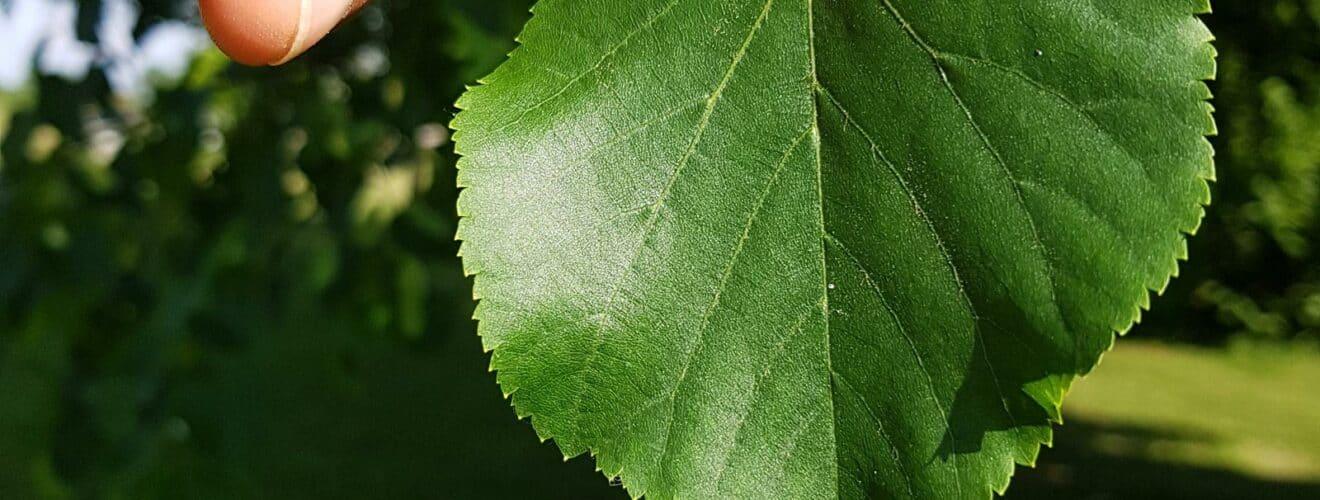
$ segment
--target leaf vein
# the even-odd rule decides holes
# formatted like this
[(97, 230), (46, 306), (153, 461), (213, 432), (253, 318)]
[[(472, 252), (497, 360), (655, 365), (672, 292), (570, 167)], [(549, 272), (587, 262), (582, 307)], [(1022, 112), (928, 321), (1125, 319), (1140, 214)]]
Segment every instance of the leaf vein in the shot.
[(1025, 82), (1052, 97), (1074, 112), (1080, 115), (1098, 131), (1109, 139), (1122, 154), (1139, 166), (1149, 181), (1154, 182), (1149, 166), (1142, 160), (1113, 132), (1101, 124), (1099, 120), (1091, 113), (1060, 91), (1051, 87), (1023, 72), (988, 58), (971, 56), (954, 52), (942, 51), (932, 48), (937, 56), (951, 59), (962, 60), (972, 64), (979, 64), (1013, 76)]
[(890, 458), (898, 468), (905, 480), (903, 482), (909, 498), (917, 498), (912, 486), (915, 475), (910, 472), (902, 461), (897, 447), (886, 430), (883, 422), (874, 411), (866, 400), (865, 395), (854, 387), (840, 372), (832, 371), (832, 379), (837, 379), (843, 387), (856, 394), (862, 405), (875, 424), (877, 433), (890, 451)]
[[(673, 187), (681, 175), (701, 140), (720, 99), (768, 15), (774, 0), (767, 0), (760, 14), (754, 22), (742, 44), (734, 55), (723, 77), (707, 100), (706, 106), (687, 149), (676, 165), (665, 186), (651, 207), (648, 219), (644, 224), (637, 242), (632, 251), (624, 270), (631, 269), (659, 219), (660, 210), (667, 199)], [(605, 340), (604, 325), (601, 325), (590, 352), (577, 372), (584, 373), (589, 370)], [(601, 310), (609, 312), (623, 285), (623, 275), (616, 279), (611, 292)], [(579, 421), (582, 416), (582, 404), (585, 391), (581, 390), (578, 394), (572, 408)]]
[(762, 384), (769, 376), (775, 364), (787, 352), (786, 348), (788, 343), (804, 332), (803, 326), (810, 317), (812, 312), (820, 312), (814, 308), (803, 313), (790, 330), (788, 334), (783, 336), (776, 344), (771, 354), (766, 360), (764, 368), (754, 381), (751, 389), (752, 395), (746, 403), (735, 427), (733, 443), (723, 459), (722, 464), (712, 483), (718, 489), (736, 451), (752, 409), (764, 388)]
[[(720, 303), (722, 296), (737, 263), (743, 254), (746, 244), (750, 239), (751, 230), (779, 179), (793, 153), (810, 130), (809, 127), (788, 147), (762, 192), (756, 204), (749, 215), (739, 239), (721, 277), (710, 302), (704, 311), (693, 349), (686, 353), (683, 367), (670, 397), (676, 399), (686, 381), (691, 367), (697, 356), (704, 346), (707, 339), (706, 332), (713, 316)], [(668, 464), (664, 459), (669, 456), (670, 437), (673, 427), (673, 420), (672, 416), (666, 433), (664, 450), (661, 456), (662, 467)], [(677, 411), (676, 404), (670, 411)]]
[(679, 0), (671, 0), (667, 5), (640, 26), (631, 32), (599, 58), (595, 64), (569, 80), (555, 92), (523, 111), (513, 120), (495, 129), (493, 134), (497, 135), (505, 130), (518, 124), (532, 112), (563, 95), (575, 85), (588, 76), (602, 68), (606, 62), (631, 43), (633, 39), (651, 29), (657, 22), (671, 11), (678, 4)]
[[(1008, 179), (1015, 196), (1015, 201), (1025, 215), (1036, 249), (1045, 268), (1050, 300), (1061, 323), (1066, 331), (1070, 331), (1067, 318), (1062, 312), (1058, 299), (1054, 266), (1042, 239), (1034, 216), (1026, 204), (1019, 182), (1007, 164), (977, 121), (969, 108), (952, 84), (939, 58), (939, 51), (929, 44), (898, 11), (890, 0), (881, 0), (886, 11), (895, 19), (912, 42), (929, 56), (943, 85), (964, 114), (968, 123)], [(1075, 347), (1075, 356), (1081, 356), (1081, 335), (1072, 335)], [(1007, 412), (1007, 401), (1004, 406)]]

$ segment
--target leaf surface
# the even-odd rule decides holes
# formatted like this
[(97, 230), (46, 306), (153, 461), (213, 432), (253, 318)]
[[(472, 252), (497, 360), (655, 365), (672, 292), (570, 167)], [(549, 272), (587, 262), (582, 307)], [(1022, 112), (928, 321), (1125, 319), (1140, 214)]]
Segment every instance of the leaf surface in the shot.
[(985, 498), (1006, 488), (1015, 463), (1032, 464), (1073, 378), (1086, 373), (1173, 275), (1209, 199), (1212, 123), (1205, 80), (1215, 73), (1211, 36), (1195, 15), (1209, 10), (1205, 0), (1020, 1), (882, 0), (541, 0), (511, 59), (461, 99), (454, 125), (460, 161), (462, 254), (475, 283), (480, 331), (503, 389), (544, 438), (553, 438), (568, 457), (591, 452), (606, 475), (621, 476), (630, 493), (655, 498)]

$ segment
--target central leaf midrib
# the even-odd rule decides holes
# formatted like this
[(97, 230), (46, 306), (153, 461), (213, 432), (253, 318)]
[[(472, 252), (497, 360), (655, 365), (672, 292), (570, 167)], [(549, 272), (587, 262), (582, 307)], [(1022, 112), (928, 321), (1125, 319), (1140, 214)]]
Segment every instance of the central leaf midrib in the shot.
[(832, 346), (830, 319), (829, 276), (825, 238), (827, 234), (824, 193), (822, 150), (819, 115), (819, 104), (814, 96), (821, 87), (817, 65), (814, 5), (814, 0), (804, 0), (807, 14), (808, 52), (811, 83), (811, 130), (813, 153), (812, 158), (815, 162), (817, 207), (820, 257), (819, 262), (819, 271), (822, 279), (821, 286), (821, 298), (826, 376), (829, 386), (828, 408), (831, 414), (830, 422), (833, 428), (830, 433), (832, 439), (830, 455), (834, 457), (833, 466), (829, 468), (834, 476), (832, 482), (836, 497), (840, 489), (841, 474), (838, 457), (838, 440), (837, 413), (835, 409), (835, 394)]

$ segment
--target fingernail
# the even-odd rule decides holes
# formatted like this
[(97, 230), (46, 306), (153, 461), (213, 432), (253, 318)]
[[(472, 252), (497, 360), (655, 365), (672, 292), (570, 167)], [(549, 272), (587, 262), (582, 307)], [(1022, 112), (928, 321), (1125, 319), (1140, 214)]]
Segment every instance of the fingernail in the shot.
[(299, 19), (294, 36), (288, 52), (276, 62), (270, 63), (274, 65), (282, 64), (299, 55), (322, 39), (348, 16), (355, 4), (354, 0), (299, 0), (301, 4)]

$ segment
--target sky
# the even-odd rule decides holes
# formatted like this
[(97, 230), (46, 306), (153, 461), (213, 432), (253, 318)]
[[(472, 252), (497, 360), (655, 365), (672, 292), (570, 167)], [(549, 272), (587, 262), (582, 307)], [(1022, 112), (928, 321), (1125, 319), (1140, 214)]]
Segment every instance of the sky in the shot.
[(103, 0), (96, 32), (98, 42), (90, 43), (78, 39), (76, 29), (79, 8), (75, 0), (0, 0), (0, 91), (20, 89), (37, 73), (61, 77), (72, 80), (82, 80), (93, 69), (103, 69), (114, 93), (130, 97), (150, 95), (154, 78), (175, 79), (183, 75), (195, 54), (212, 46), (204, 30), (196, 24), (172, 20), (158, 22), (150, 26), (135, 41), (133, 31), (139, 19), (140, 10), (135, 0)]

